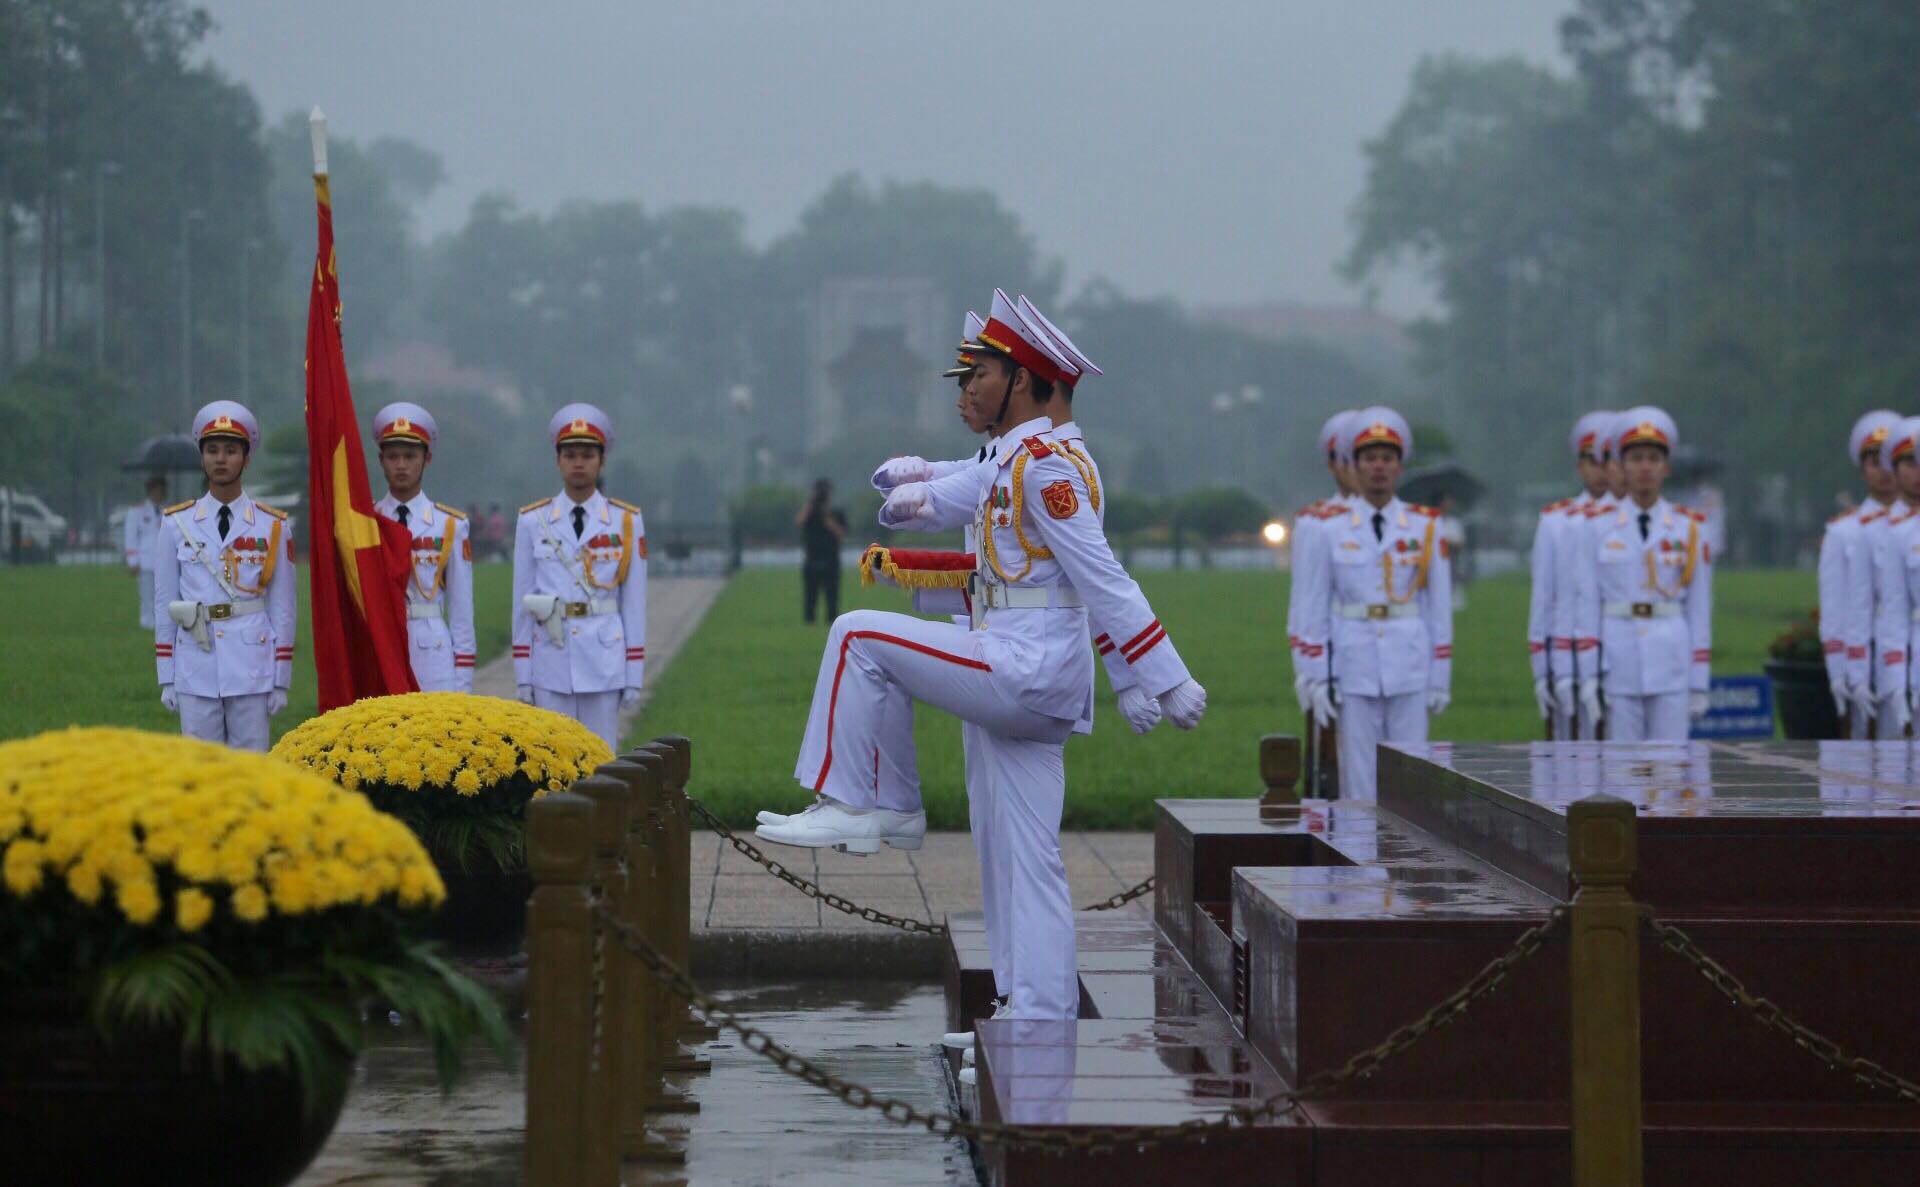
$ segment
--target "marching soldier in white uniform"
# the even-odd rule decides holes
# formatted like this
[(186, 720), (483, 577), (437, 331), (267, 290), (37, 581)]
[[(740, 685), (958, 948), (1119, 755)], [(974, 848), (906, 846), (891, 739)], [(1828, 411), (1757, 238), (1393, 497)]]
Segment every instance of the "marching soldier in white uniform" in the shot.
[(139, 596), (138, 617), (141, 628), (152, 629), (154, 625), (154, 550), (163, 517), (166, 481), (160, 474), (148, 476), (144, 487), (146, 498), (128, 510), (123, 527), (123, 549), (129, 573), (135, 577)]
[(1378, 742), (1426, 742), (1429, 715), (1444, 712), (1449, 702), (1452, 637), (1451, 557), (1438, 535), (1437, 510), (1403, 503), (1394, 492), (1413, 443), (1408, 423), (1392, 409), (1371, 406), (1351, 418), (1344, 439), (1358, 493), (1343, 512), (1324, 520), (1315, 533), (1315, 554), (1301, 598), (1303, 645), (1332, 653), (1310, 660), (1309, 696), (1317, 718), (1338, 724), (1341, 798), (1374, 800)]
[[(1870, 587), (1861, 591), (1850, 584), (1850, 579), (1861, 570), (1855, 559), (1856, 551), (1865, 548), (1863, 525), (1881, 518), (1899, 498), (1893, 471), (1882, 464), (1882, 448), (1891, 432), (1903, 419), (1890, 409), (1867, 412), (1854, 423), (1848, 439), (1849, 462), (1859, 467), (1868, 494), (1856, 508), (1831, 518), (1824, 533), (1818, 559), (1820, 635), (1830, 686), (1846, 737), (1865, 740), (1875, 709), (1868, 652), (1871, 629), (1852, 620), (1863, 610), (1871, 614), (1875, 600)], [(1869, 683), (1856, 687), (1854, 679), (1857, 672), (1866, 672)], [(1857, 648), (1858, 656), (1850, 656), (1849, 648)], [(1862, 662), (1857, 670), (1852, 663), (1854, 658)]]
[(1704, 540), (1700, 515), (1665, 501), (1660, 492), (1679, 433), (1671, 418), (1660, 409), (1644, 405), (1621, 414), (1614, 441), (1629, 493), (1617, 506), (1595, 513), (1581, 542), (1576, 589), (1578, 640), (1598, 640), (1599, 673), (1582, 670), (1579, 693), (1582, 711), (1598, 716), (1602, 691), (1605, 696), (1605, 720), (1608, 741), (1686, 740), (1691, 720), (1707, 711), (1711, 666), (1711, 546)]
[(563, 483), (561, 494), (522, 507), (517, 523), (513, 575), (513, 658), (520, 700), (576, 718), (617, 750), (619, 710), (637, 705), (643, 681), (647, 545), (640, 508), (602, 494), (597, 484), (613, 434), (607, 416), (592, 404), (574, 403), (559, 409), (548, 427)]
[(184, 735), (261, 752), (268, 750), (270, 717), (286, 707), (290, 685), (297, 609), (292, 540), (285, 513), (250, 499), (240, 481), (260, 431), (252, 414), (237, 402), (212, 401), (197, 412), (193, 426), (209, 488), (202, 497), (167, 507), (155, 549), (154, 610), (157, 669), (163, 706), (179, 713)]
[(1531, 584), (1527, 643), (1537, 706), (1547, 725), (1548, 740), (1566, 740), (1575, 737), (1576, 699), (1569, 694), (1564, 703), (1555, 693), (1556, 686), (1574, 689), (1572, 639), (1555, 631), (1558, 604), (1573, 600), (1571, 584), (1560, 580), (1562, 553), (1560, 537), (1578, 521), (1595, 498), (1606, 493), (1606, 469), (1601, 459), (1603, 430), (1615, 414), (1597, 410), (1579, 417), (1573, 429), (1570, 440), (1582, 489), (1573, 497), (1551, 503), (1542, 509), (1530, 558)]
[(1916, 456), (1916, 446), (1920, 446), (1920, 418), (1903, 418), (1888, 432), (1882, 445), (1882, 465), (1894, 475), (1898, 500), (1863, 534), (1862, 543), (1870, 548), (1874, 572), (1874, 619), (1871, 634), (1875, 693), (1874, 715), (1878, 738), (1889, 740), (1908, 736), (1912, 720), (1912, 645), (1914, 612), (1920, 602), (1920, 514), (1920, 456)]
[[(1009, 301), (999, 294), (975, 348), (973, 383), (992, 395), (1008, 447), (994, 461), (993, 480), (977, 500), (971, 629), (902, 615), (858, 610), (837, 620), (829, 636), (795, 773), (804, 786), (835, 800), (858, 795), (859, 784), (870, 781), (889, 702), (906, 697), (933, 704), (981, 727), (996, 816), (991, 844), (1003, 852), (1001, 898), (1012, 921), (1009, 1017), (1073, 1018), (1078, 1006), (1072, 911), (1057, 836), (1064, 799), (1063, 743), (1090, 710), (1092, 680), (1087, 615), (1108, 625), (1137, 681), (1177, 726), (1192, 728), (1205, 708), (1205, 693), (1191, 678), (1135, 584), (1114, 559), (1098, 524), (1085, 474), (1069, 455), (1048, 442), (1047, 400), (1062, 372)], [(889, 521), (902, 522), (931, 507), (926, 484), (908, 483), (888, 497)]]
[(384, 406), (374, 417), (374, 436), (390, 491), (375, 505), (378, 513), (403, 525), (412, 535), (413, 572), (407, 590), (409, 657), (416, 681), (422, 690), (472, 692), (476, 654), (472, 593), (472, 547), (469, 525), (463, 512), (429, 499), (422, 490), (423, 471), (430, 462), (438, 427), (429, 412), (414, 403), (400, 402)]

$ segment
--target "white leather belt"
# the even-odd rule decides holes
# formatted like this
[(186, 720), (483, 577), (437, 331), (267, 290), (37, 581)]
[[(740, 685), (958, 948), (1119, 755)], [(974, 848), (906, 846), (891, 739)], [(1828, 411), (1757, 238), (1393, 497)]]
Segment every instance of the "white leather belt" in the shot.
[(619, 608), (616, 600), (609, 598), (597, 598), (590, 601), (563, 601), (560, 605), (560, 610), (563, 616), (569, 618), (606, 616), (617, 613)]
[(1394, 604), (1384, 603), (1341, 603), (1334, 605), (1335, 614), (1341, 618), (1357, 620), (1382, 620), (1415, 617), (1419, 612), (1419, 607), (1411, 602)]
[(440, 606), (438, 602), (414, 602), (408, 604), (407, 617), (411, 620), (442, 618)]
[(1039, 609), (1080, 607), (1084, 605), (1082, 598), (1072, 586), (1062, 585), (1022, 587), (976, 583), (972, 595), (976, 609)]
[(207, 619), (215, 621), (245, 616), (251, 614), (267, 612), (267, 602), (263, 599), (252, 599), (229, 603), (206, 604)]
[(1683, 608), (1681, 602), (1607, 602), (1602, 605), (1603, 616), (1611, 618), (1663, 618), (1680, 616)]

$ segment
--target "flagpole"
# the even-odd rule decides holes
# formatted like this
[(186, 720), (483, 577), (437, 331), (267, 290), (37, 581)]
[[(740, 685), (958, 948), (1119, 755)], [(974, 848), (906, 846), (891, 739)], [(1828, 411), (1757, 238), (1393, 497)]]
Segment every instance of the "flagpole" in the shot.
[(328, 176), (326, 118), (320, 107), (316, 106), (311, 111), (309, 120), (313, 162), (313, 173), (317, 181)]

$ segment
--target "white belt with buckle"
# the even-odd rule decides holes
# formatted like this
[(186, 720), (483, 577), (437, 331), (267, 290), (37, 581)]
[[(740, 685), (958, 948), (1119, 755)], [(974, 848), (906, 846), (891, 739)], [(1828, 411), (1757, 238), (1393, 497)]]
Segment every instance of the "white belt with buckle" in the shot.
[(1031, 586), (1023, 587), (976, 582), (972, 597), (976, 606), (988, 609), (1040, 609), (1081, 607), (1085, 604), (1075, 588), (1069, 585)]
[(230, 603), (207, 604), (205, 608), (208, 620), (219, 621), (267, 611), (267, 602), (263, 599), (251, 599)]
[(1680, 602), (1665, 601), (1667, 602), (1605, 602), (1602, 607), (1603, 615), (1610, 618), (1657, 618), (1678, 617), (1684, 608)]
[(590, 601), (567, 601), (561, 603), (561, 611), (564, 617), (570, 618), (608, 616), (618, 612), (618, 603), (612, 598), (597, 598)]
[(1387, 603), (1341, 603), (1335, 605), (1335, 613), (1338, 617), (1355, 620), (1379, 620), (1415, 617), (1419, 614), (1419, 607), (1412, 602), (1391, 604)]
[(442, 617), (440, 606), (438, 602), (410, 602), (407, 609), (407, 616), (410, 620), (433, 619)]

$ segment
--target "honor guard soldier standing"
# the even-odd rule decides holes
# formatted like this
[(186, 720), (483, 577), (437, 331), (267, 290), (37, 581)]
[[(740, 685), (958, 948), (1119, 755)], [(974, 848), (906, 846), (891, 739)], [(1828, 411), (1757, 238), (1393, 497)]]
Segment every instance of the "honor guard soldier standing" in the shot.
[(607, 416), (592, 404), (574, 403), (561, 408), (550, 421), (549, 432), (564, 485), (561, 494), (524, 506), (519, 513), (514, 552), (512, 649), (519, 699), (575, 718), (617, 749), (619, 710), (637, 705), (643, 678), (647, 544), (640, 508), (603, 495), (596, 486), (613, 436)]
[(270, 717), (285, 707), (290, 685), (297, 610), (291, 535), (285, 513), (250, 499), (240, 481), (260, 432), (252, 414), (238, 403), (222, 400), (209, 403), (196, 414), (193, 427), (209, 489), (203, 496), (166, 508), (155, 550), (155, 631), (158, 678), (163, 706), (179, 713), (184, 735), (261, 752), (268, 750)]
[(1625, 478), (1627, 497), (1609, 510), (1604, 504), (1589, 521), (1576, 561), (1576, 645), (1598, 641), (1598, 672), (1582, 668), (1579, 695), (1582, 712), (1599, 715), (1601, 692), (1605, 692), (1605, 723), (1608, 741), (1686, 740), (1691, 720), (1708, 709), (1711, 650), (1711, 548), (1703, 539), (1701, 516), (1666, 501), (1660, 494), (1679, 435), (1672, 419), (1658, 407), (1642, 406), (1620, 414), (1614, 443)]
[(148, 476), (144, 487), (146, 498), (128, 510), (123, 527), (123, 543), (128, 572), (136, 577), (139, 600), (138, 612), (139, 626), (151, 630), (154, 625), (154, 549), (162, 520), (166, 481), (160, 474)]
[(1311, 659), (1310, 699), (1318, 719), (1339, 722), (1340, 797), (1373, 801), (1378, 742), (1426, 742), (1429, 714), (1443, 713), (1449, 703), (1452, 648), (1452, 601), (1449, 552), (1438, 536), (1438, 510), (1406, 504), (1394, 494), (1413, 442), (1406, 420), (1388, 407), (1363, 408), (1348, 422), (1342, 450), (1352, 460), (1356, 496), (1341, 513), (1326, 518), (1315, 531), (1315, 554), (1301, 598), (1303, 648), (1322, 648), (1328, 655)]
[[(1869, 655), (1873, 623), (1857, 621), (1861, 615), (1873, 615), (1872, 562), (1864, 527), (1879, 520), (1900, 500), (1893, 471), (1882, 463), (1883, 445), (1903, 418), (1889, 410), (1868, 411), (1855, 422), (1849, 437), (1849, 461), (1860, 469), (1867, 494), (1858, 506), (1828, 521), (1818, 558), (1820, 634), (1830, 685), (1845, 737), (1866, 740), (1875, 709), (1873, 664)], [(1865, 589), (1857, 584), (1860, 572), (1869, 574)]]
[(1882, 444), (1882, 465), (1893, 474), (1899, 499), (1867, 529), (1862, 542), (1871, 549), (1873, 568), (1874, 618), (1871, 636), (1875, 731), (1880, 740), (1908, 737), (1912, 720), (1912, 642), (1915, 607), (1920, 605), (1920, 486), (1920, 457), (1915, 454), (1920, 442), (1920, 418), (1904, 418), (1889, 431)]
[(1300, 633), (1302, 591), (1311, 583), (1310, 566), (1319, 556), (1315, 534), (1321, 523), (1345, 510), (1352, 495), (1351, 460), (1343, 454), (1344, 432), (1358, 410), (1348, 409), (1336, 413), (1325, 421), (1316, 440), (1336, 489), (1332, 495), (1309, 504), (1296, 512), (1291, 548), (1292, 566), (1286, 621), (1297, 703), (1303, 715), (1306, 736), (1305, 793), (1309, 798), (1330, 796), (1335, 790), (1337, 731), (1332, 720), (1319, 718), (1314, 709), (1311, 694), (1316, 670), (1325, 667), (1325, 645), (1304, 645)]
[(472, 547), (469, 525), (463, 512), (430, 500), (422, 491), (423, 470), (430, 464), (437, 427), (429, 412), (414, 403), (398, 402), (383, 407), (374, 417), (374, 436), (390, 492), (375, 505), (378, 513), (399, 523), (411, 532), (413, 571), (407, 590), (409, 658), (416, 681), (422, 691), (472, 692), (476, 654), (472, 593)]
[(1548, 740), (1569, 740), (1575, 737), (1576, 698), (1569, 694), (1564, 702), (1555, 694), (1555, 687), (1574, 688), (1572, 639), (1555, 631), (1557, 605), (1573, 598), (1570, 583), (1559, 580), (1563, 549), (1559, 538), (1581, 519), (1595, 498), (1606, 493), (1606, 478), (1600, 441), (1614, 413), (1596, 410), (1578, 418), (1570, 438), (1581, 489), (1575, 496), (1549, 504), (1541, 511), (1530, 559), (1531, 584), (1528, 630), (1528, 649), (1537, 707), (1545, 721)]

